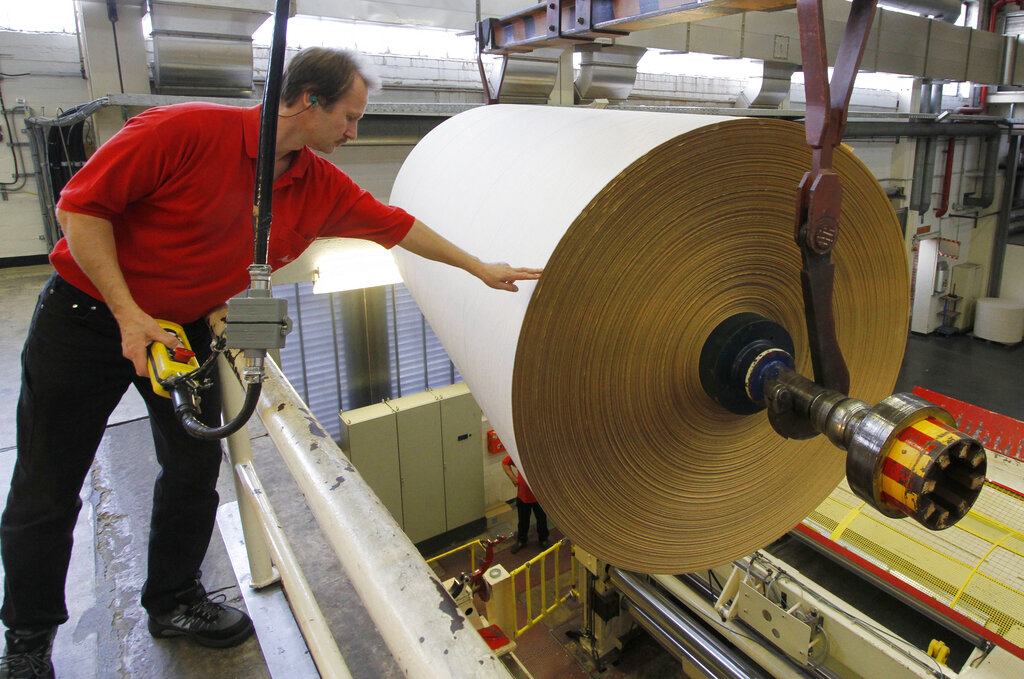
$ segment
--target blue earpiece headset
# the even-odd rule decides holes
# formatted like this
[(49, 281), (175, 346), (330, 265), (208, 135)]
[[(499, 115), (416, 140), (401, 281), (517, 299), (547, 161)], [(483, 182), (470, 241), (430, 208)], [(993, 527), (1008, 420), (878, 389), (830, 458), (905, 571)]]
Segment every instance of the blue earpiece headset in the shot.
[(317, 106), (318, 101), (318, 97), (314, 94), (310, 94), (309, 100), (310, 102), (309, 106), (295, 113), (287, 114), (280, 114), (279, 112), (279, 117), (285, 118), (289, 118), (297, 116), (306, 111)]

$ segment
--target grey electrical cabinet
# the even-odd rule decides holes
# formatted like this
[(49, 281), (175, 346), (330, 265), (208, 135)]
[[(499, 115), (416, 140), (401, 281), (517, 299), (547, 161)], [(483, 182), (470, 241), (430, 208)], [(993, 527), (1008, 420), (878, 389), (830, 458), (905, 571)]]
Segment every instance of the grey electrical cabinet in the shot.
[(432, 391), (440, 399), (441, 435), (444, 471), (446, 518), (446, 529), (451, 530), (471, 522), (484, 516), (483, 461), (483, 444), (481, 430), (481, 411), (464, 383), (459, 383)]
[(445, 496), (441, 431), (440, 403), (430, 391), (389, 401), (388, 405), (394, 410), (397, 422), (404, 525), (404, 529), (409, 538), (415, 543), (445, 532)]
[(341, 413), (341, 447), (414, 544), (485, 517), (483, 471), (484, 444), (481, 427), (481, 411), (464, 383), (449, 386)]
[(402, 490), (400, 480), (399, 445), (397, 421), (391, 408), (383, 403), (371, 405), (341, 413), (340, 446), (366, 482), (374, 491), (400, 526), (404, 527)]

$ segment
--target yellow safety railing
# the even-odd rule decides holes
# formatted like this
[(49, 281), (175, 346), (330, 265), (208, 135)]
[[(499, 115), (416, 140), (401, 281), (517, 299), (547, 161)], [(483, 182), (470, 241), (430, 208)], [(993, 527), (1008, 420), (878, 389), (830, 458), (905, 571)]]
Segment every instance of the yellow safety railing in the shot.
[[(513, 588), (515, 588), (518, 576), (525, 575), (524, 593), (527, 623), (521, 629), (518, 625), (518, 613), (515, 614), (514, 626), (515, 632), (514, 639), (518, 638), (560, 605), (569, 597), (573, 587), (573, 569), (569, 568), (565, 575), (566, 583), (562, 583), (561, 560), (562, 545), (569, 547), (568, 540), (563, 539), (553, 545), (510, 573)], [(530, 575), (539, 567), (540, 571), (539, 582), (539, 613), (534, 617), (533, 610), (533, 586)], [(548, 597), (547, 563), (553, 560), (553, 593)], [(562, 595), (563, 586), (567, 586), (568, 590)], [(572, 553), (567, 549), (567, 555)], [(547, 604), (550, 598), (551, 604)]]
[(804, 524), (912, 585), (924, 593), (1000, 636), (1018, 648), (1024, 648), (1024, 592), (1019, 575), (1024, 564), (1024, 497), (986, 482), (974, 507), (957, 525), (940, 532), (928, 531), (913, 522), (889, 519), (870, 509), (843, 483), (804, 520)]
[(467, 570), (471, 572), (477, 568), (476, 551), (478, 547), (484, 554), (486, 549), (481, 541), (478, 539), (460, 546), (426, 560), (427, 564), (432, 565), (436, 562), (446, 557), (468, 550), (469, 552), (469, 566)]
[[(502, 625), (503, 631), (514, 630), (509, 636), (513, 639), (517, 639), (571, 596), (575, 587), (574, 576), (574, 569), (570, 568), (563, 574), (561, 569), (563, 544), (566, 548), (567, 557), (572, 558), (568, 540), (564, 538), (508, 574), (508, 579), (501, 585), (508, 594), (511, 603), (505, 609), (510, 617), (511, 624)], [(486, 548), (480, 540), (475, 540), (428, 559), (427, 563), (432, 565), (444, 558), (469, 551), (469, 565), (466, 571), (474, 571), (477, 567), (477, 549), (483, 554)], [(523, 627), (518, 627), (518, 612), (514, 602), (518, 579), (522, 579), (527, 621)], [(534, 590), (539, 588), (539, 599), (538, 612), (534, 614)], [(539, 582), (535, 589), (531, 576), (539, 570)], [(554, 573), (549, 588), (548, 567), (550, 562)]]

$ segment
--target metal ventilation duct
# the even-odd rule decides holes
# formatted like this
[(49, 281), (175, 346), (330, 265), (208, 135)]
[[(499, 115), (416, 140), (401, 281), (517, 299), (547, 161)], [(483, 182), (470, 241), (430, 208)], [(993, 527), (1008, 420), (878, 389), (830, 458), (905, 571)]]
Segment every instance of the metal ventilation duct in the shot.
[(544, 48), (525, 53), (515, 53), (504, 56), (496, 72), (490, 79), (491, 90), (497, 93), (498, 101), (502, 103), (529, 104), (546, 104), (557, 80), (561, 50), (556, 48)]
[(252, 34), (270, 16), (273, 0), (235, 0), (229, 4), (226, 0), (222, 4), (180, 0), (150, 0), (154, 54), (154, 81), (156, 93), (164, 94), (219, 96), (247, 96), (253, 93), (253, 63)]
[(740, 103), (747, 108), (756, 108), (775, 109), (779, 108), (790, 94), (791, 80), (794, 73), (801, 68), (798, 64), (765, 60), (762, 64), (762, 76), (750, 78), (747, 85), (741, 95)]
[(612, 100), (626, 100), (635, 84), (638, 62), (646, 52), (646, 48), (641, 47), (587, 44), (576, 47), (576, 51), (581, 54), (580, 74), (575, 81), (576, 88), (582, 100), (589, 100), (602, 98)]

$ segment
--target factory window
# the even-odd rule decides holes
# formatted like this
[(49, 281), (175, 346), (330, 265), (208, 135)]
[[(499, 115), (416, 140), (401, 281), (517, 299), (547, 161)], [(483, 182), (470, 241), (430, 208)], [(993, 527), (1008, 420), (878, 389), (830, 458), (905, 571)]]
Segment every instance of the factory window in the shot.
[[(476, 56), (476, 43), (474, 35), (470, 32), (425, 26), (380, 23), (298, 15), (288, 20), (288, 47), (301, 48), (315, 46), (345, 47), (364, 54), (460, 59), (473, 60)], [(253, 43), (259, 46), (269, 46), (272, 40), (273, 22), (272, 17), (253, 33)]]
[(31, 3), (13, 2), (0, 3), (0, 30), (7, 30), (37, 32), (55, 32), (76, 33), (75, 5), (67, 0), (35, 0)]
[[(337, 440), (339, 433), (339, 412), (354, 407), (349, 401), (348, 380), (351, 372), (359, 369), (346, 366), (345, 336), (341, 310), (341, 293), (313, 294), (311, 282), (274, 286), (274, 296), (287, 299), (293, 330), (281, 352), (281, 368), (293, 386), (328, 432)], [(385, 305), (391, 398), (449, 385), (462, 380), (442, 346), (402, 283), (385, 288)]]
[(391, 372), (392, 398), (421, 392), (427, 389), (449, 385), (461, 379), (440, 342), (419, 310), (407, 288), (402, 284), (390, 286), (388, 298), (388, 329), (391, 358)]
[(338, 413), (345, 407), (344, 400), (346, 377), (343, 338), (337, 323), (338, 313), (338, 293), (316, 295), (312, 294), (312, 282), (274, 287), (274, 296), (288, 299), (289, 314), (293, 323), (293, 330), (281, 352), (281, 368), (293, 386), (325, 428), (337, 439), (339, 432)]

